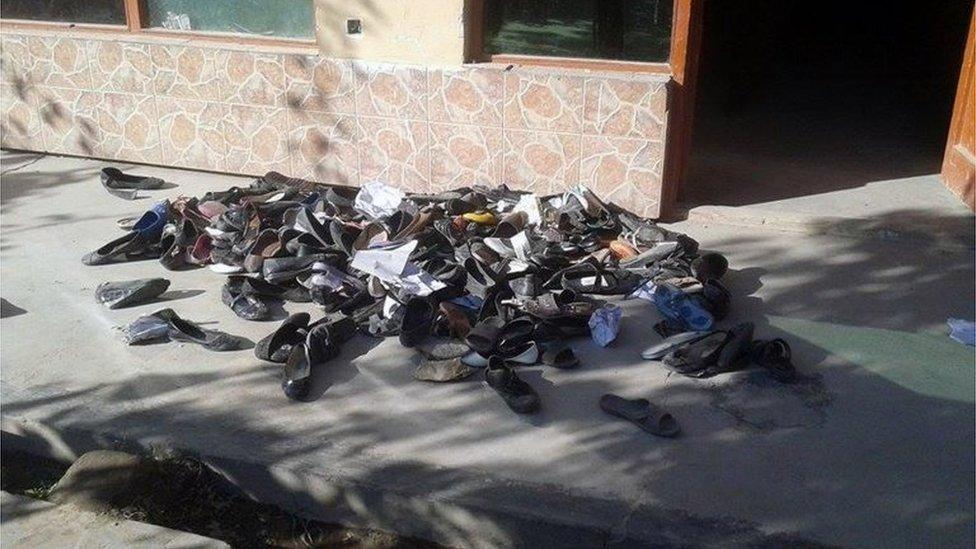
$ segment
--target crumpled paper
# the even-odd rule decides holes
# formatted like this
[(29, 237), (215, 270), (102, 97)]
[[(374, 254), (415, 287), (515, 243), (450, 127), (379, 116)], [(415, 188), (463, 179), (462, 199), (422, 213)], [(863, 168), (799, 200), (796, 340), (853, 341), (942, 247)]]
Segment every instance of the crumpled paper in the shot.
[(412, 253), (418, 244), (417, 240), (412, 240), (406, 243), (384, 243), (365, 249), (356, 252), (350, 265), (354, 269), (376, 276), (385, 281), (391, 281), (402, 274)]
[(538, 198), (533, 194), (523, 194), (513, 208), (513, 212), (525, 212), (528, 217), (528, 224), (533, 224), (537, 225), (541, 223), (542, 219), (540, 211), (539, 202)]
[(950, 330), (949, 338), (969, 346), (976, 346), (976, 323), (967, 320), (954, 318), (950, 318), (946, 320)]
[(617, 305), (610, 303), (606, 303), (592, 314), (588, 322), (590, 329), (592, 339), (601, 347), (605, 347), (615, 340), (619, 333), (622, 316), (622, 309)]
[(406, 196), (402, 190), (387, 185), (379, 181), (373, 181), (361, 186), (354, 203), (354, 208), (371, 219), (377, 219), (392, 215)]

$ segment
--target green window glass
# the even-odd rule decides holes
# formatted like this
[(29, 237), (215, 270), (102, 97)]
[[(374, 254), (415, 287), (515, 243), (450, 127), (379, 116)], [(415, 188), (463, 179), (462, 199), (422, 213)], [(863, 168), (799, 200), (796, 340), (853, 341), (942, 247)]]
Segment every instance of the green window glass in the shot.
[(656, 62), (667, 62), (669, 57), (673, 7), (672, 0), (485, 0), (486, 28), (486, 52), (492, 54), (512, 54)]
[(123, 0), (95, 0), (77, 1), (55, 0), (2, 0), (0, 15), (6, 19), (16, 19), (93, 24), (109, 24), (124, 25), (126, 21)]
[(314, 17), (313, 0), (146, 0), (147, 9), (150, 27), (178, 30), (221, 32), (291, 38), (312, 38), (314, 33)]

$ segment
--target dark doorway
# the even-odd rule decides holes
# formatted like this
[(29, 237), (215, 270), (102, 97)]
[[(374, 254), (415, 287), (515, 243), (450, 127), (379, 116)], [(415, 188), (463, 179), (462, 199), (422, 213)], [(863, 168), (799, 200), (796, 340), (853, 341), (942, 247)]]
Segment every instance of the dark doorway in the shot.
[(901, 3), (820, 1), (744, 0), (706, 2), (690, 167), (680, 200), (692, 204), (740, 205), (761, 203), (863, 186), (869, 183), (939, 173), (973, 1), (967, 0)]

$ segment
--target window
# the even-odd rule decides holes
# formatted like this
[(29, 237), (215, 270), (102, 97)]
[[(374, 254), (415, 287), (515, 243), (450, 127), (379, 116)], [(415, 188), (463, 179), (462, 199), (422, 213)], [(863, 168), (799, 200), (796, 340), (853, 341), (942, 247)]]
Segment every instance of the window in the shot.
[(98, 24), (124, 25), (126, 21), (123, 0), (95, 0), (75, 1), (53, 0), (2, 0), (2, 18), (15, 19)]
[(247, 36), (306, 40), (314, 37), (315, 18), (313, 0), (2, 0), (1, 18), (8, 19), (63, 23), (126, 25), (130, 31), (161, 30), (231, 33)]
[(293, 38), (312, 38), (314, 31), (314, 14), (312, 0), (146, 0), (149, 27), (179, 30), (210, 31)]
[(484, 0), (485, 27), (485, 53), (490, 55), (507, 54), (651, 62), (667, 62), (669, 58), (673, 5), (671, 0)]

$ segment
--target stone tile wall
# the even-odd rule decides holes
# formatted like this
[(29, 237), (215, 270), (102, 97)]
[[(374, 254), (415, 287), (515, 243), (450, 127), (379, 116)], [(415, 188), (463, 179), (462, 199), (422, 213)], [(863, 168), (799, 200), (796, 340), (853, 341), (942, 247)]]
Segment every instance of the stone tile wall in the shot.
[(465, 185), (502, 183), (543, 193), (558, 192), (581, 181), (608, 199), (643, 215), (658, 216), (667, 118), (666, 77), (534, 68), (511, 69), (487, 65), (442, 68), (365, 62), (320, 57), (312, 51), (279, 51), (139, 37), (124, 41), (103, 36), (26, 34), (0, 33), (2, 114), (2, 147), (255, 175), (274, 170), (324, 182), (358, 185), (376, 178), (412, 191), (437, 191)]

